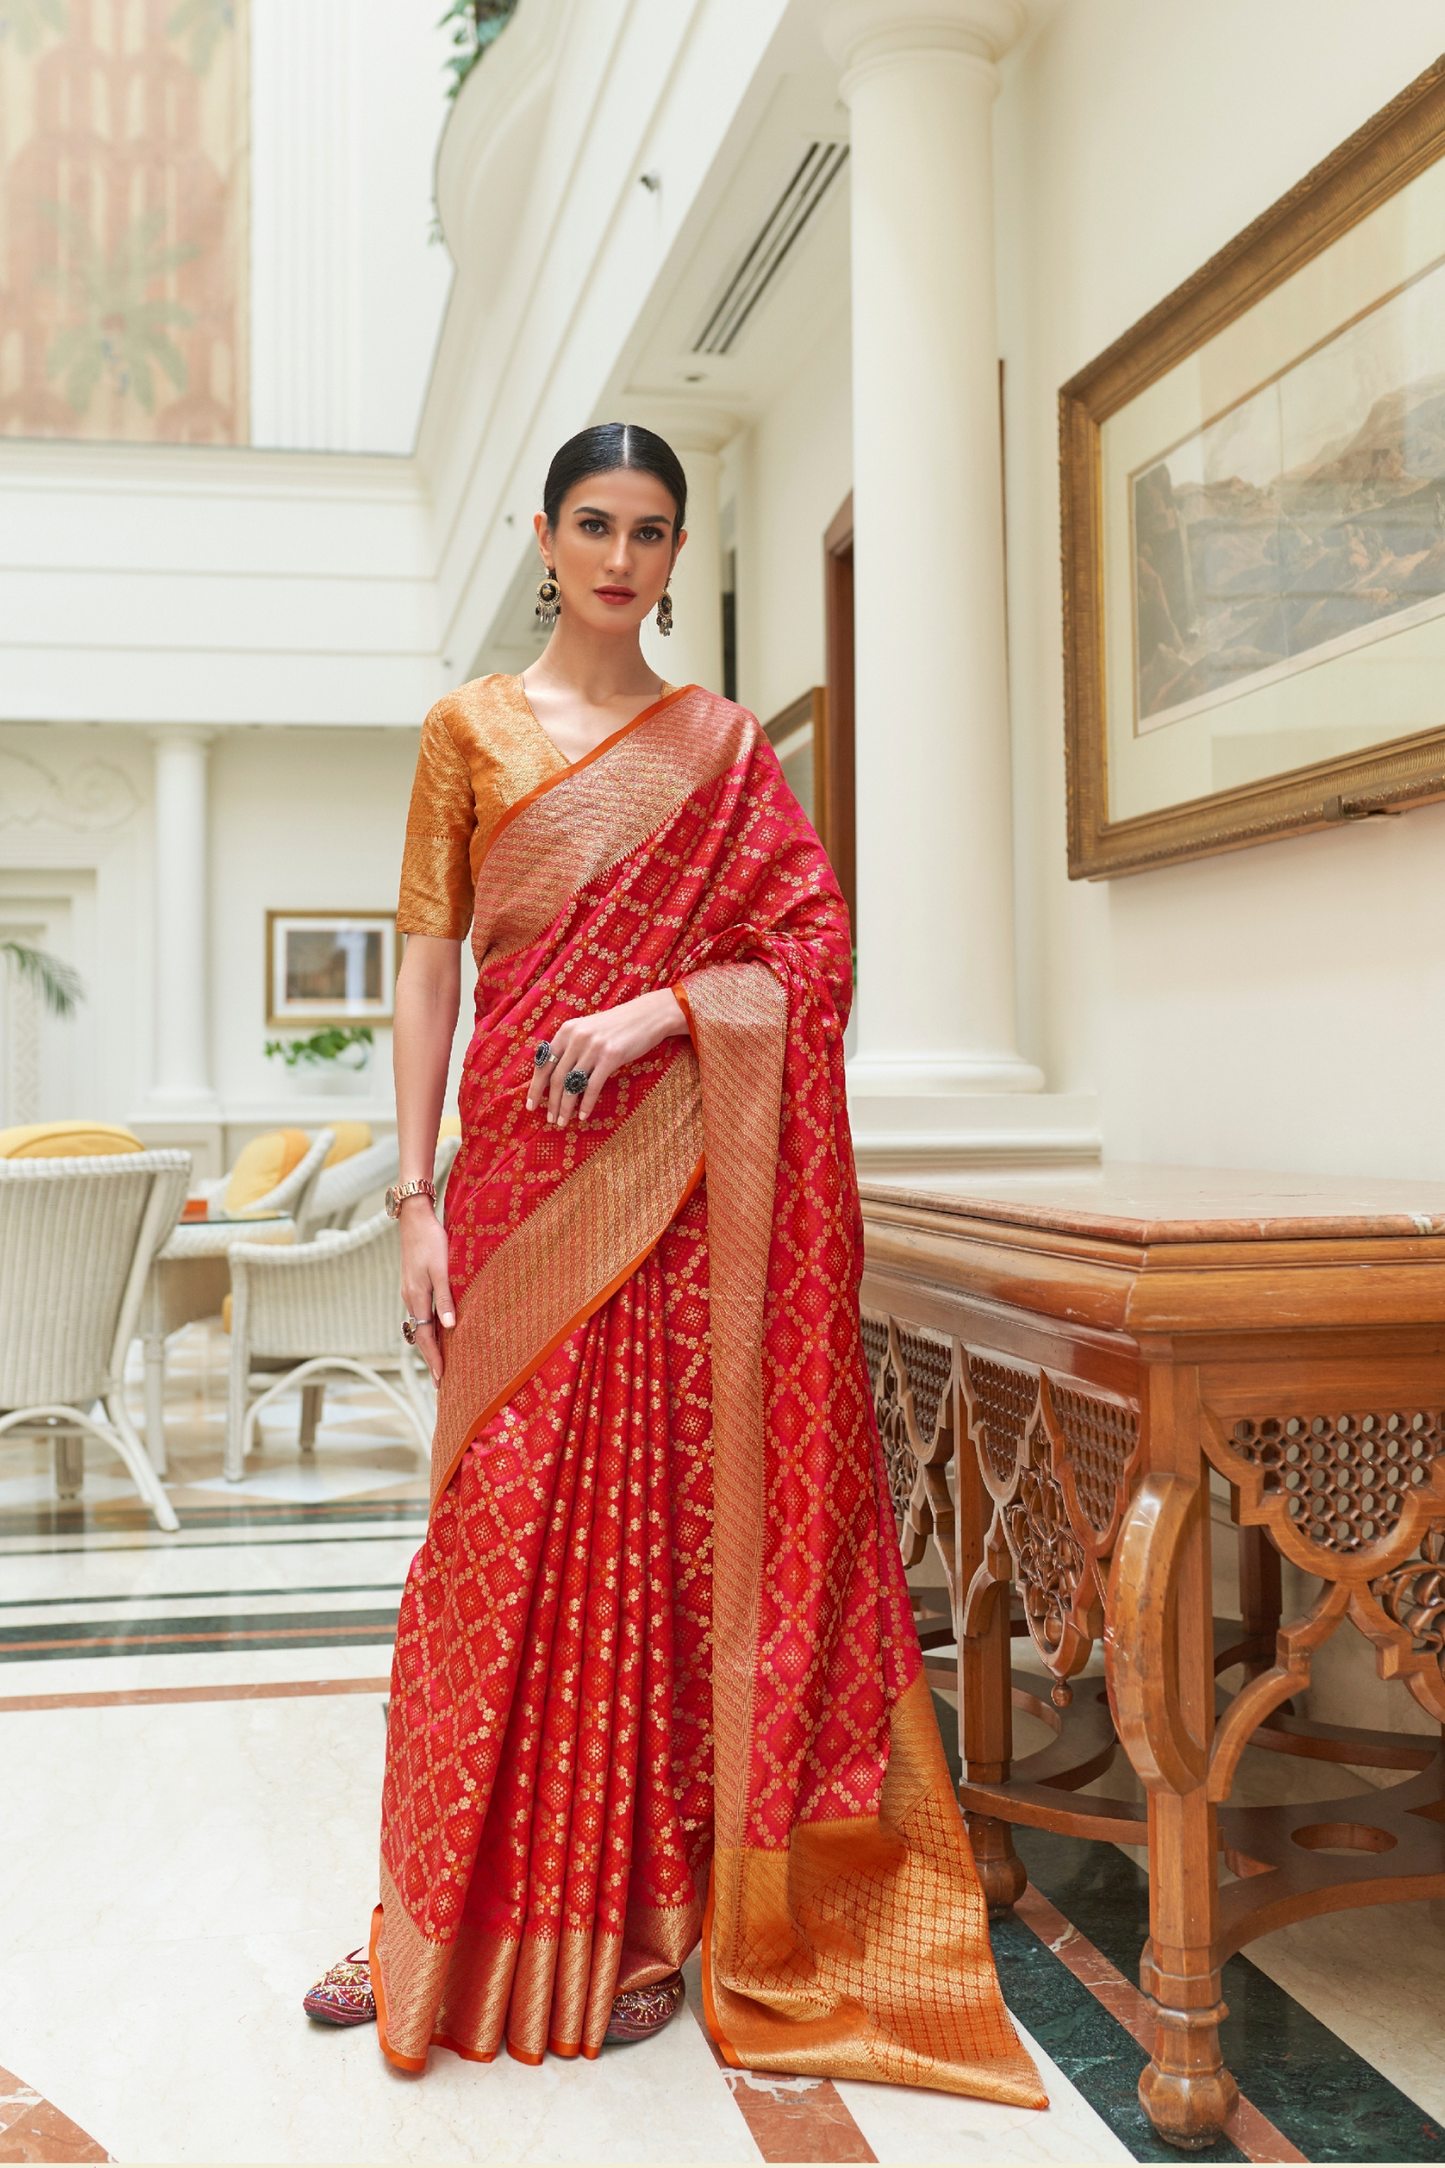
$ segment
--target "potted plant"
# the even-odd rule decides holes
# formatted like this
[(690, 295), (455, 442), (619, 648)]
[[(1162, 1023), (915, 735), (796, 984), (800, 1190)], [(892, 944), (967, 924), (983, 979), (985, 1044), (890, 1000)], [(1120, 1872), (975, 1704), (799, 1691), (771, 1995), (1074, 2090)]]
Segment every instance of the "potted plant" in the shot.
[(324, 1094), (365, 1090), (373, 1043), (373, 1032), (369, 1026), (327, 1027), (304, 1039), (271, 1040), (264, 1044), (267, 1059), (280, 1057), (290, 1078), (300, 1090)]

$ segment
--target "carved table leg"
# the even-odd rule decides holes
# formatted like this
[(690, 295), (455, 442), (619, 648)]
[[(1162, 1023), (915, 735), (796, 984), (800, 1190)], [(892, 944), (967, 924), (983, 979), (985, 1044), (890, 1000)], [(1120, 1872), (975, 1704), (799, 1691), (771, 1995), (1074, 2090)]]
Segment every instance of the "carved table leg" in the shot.
[[(1012, 1698), (1009, 1584), (996, 1587), (984, 1630), (966, 1636), (961, 1615), (958, 1620), (960, 1752), (965, 1777), (976, 1783), (1003, 1783), (1009, 1779), (1012, 1755)], [(961, 1603), (984, 1559), (986, 1537), (993, 1510), (964, 1421), (954, 1428), (960, 1443), (956, 1458), (958, 1567), (956, 1583)], [(1005, 1916), (1027, 1886), (1027, 1872), (1014, 1847), (1011, 1823), (969, 1812), (965, 1820), (990, 1917)]]
[(1135, 1493), (1116, 1544), (1106, 1608), (1106, 1652), (1121, 1742), (1148, 1791), (1151, 1936), (1141, 1959), (1140, 1988), (1154, 2001), (1157, 2026), (1154, 2055), (1139, 2082), (1140, 2102), (1163, 2139), (1188, 2150), (1212, 2143), (1237, 2102), (1237, 2087), (1222, 2062), (1217, 2027), (1225, 2012), (1214, 1954), (1218, 1931), (1216, 1810), (1206, 1797), (1213, 1689), (1208, 1491), (1198, 1442), (1199, 1410), (1195, 1373), (1162, 1364), (1149, 1373), (1149, 1472)]

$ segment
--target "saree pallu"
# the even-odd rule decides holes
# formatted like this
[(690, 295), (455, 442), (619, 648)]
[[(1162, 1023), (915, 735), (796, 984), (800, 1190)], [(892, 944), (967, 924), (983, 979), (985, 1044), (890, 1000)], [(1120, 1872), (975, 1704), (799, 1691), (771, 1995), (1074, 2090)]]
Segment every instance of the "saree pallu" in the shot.
[[(1035, 2107), (1047, 2102), (998, 1994), (980, 1891), (926, 1687), (872, 1410), (859, 1324), (862, 1231), (846, 1116), (841, 1037), (851, 991), (848, 919), (828, 863), (755, 720), (731, 703), (691, 687), (662, 700), (574, 767), (557, 767), (492, 818), (476, 871), (477, 1021), (461, 1083), (463, 1142), (445, 1208), (457, 1315), (439, 1398), (431, 1523), (403, 1594), (394, 1661), (372, 1965), (384, 2052), (418, 2070), (434, 2043), (479, 2060), (599, 2053), (614, 1995), (674, 1972), (701, 1939), (705, 2018), (727, 2062), (758, 2070), (908, 2082)], [(606, 1083), (591, 1119), (558, 1132), (525, 1106), (534, 1046), (564, 1022), (672, 986), (691, 1027)]]

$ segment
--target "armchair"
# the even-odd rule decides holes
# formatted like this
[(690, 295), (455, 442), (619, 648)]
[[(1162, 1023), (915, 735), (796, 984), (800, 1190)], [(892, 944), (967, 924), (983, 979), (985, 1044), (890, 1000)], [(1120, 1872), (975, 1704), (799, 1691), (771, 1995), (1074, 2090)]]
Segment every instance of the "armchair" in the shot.
[[(178, 1519), (125, 1409), (123, 1373), (153, 1258), (172, 1230), (184, 1203), (192, 1162), (184, 1151), (165, 1150), (109, 1156), (0, 1161), (0, 1434), (50, 1435), (55, 1441), (59, 1488), (67, 1446), (77, 1433), (91, 1435), (118, 1454), (162, 1529), (176, 1531)], [(65, 1488), (79, 1488), (78, 1469)]]

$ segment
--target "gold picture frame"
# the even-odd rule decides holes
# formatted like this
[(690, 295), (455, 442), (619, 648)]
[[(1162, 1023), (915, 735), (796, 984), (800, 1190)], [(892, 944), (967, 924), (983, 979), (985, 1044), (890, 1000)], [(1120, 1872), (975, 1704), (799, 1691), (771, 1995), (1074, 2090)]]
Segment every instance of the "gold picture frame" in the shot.
[(1424, 450), (1425, 362), (1443, 349), (1425, 330), (1445, 298), (1445, 59), (1439, 60), (1059, 393), (1069, 877), (1098, 880), (1445, 798), (1445, 670), (1445, 431)]
[(395, 912), (266, 911), (266, 1023), (281, 1028), (390, 1024), (393, 1020), (396, 977), (400, 961), (401, 938), (397, 931)]

